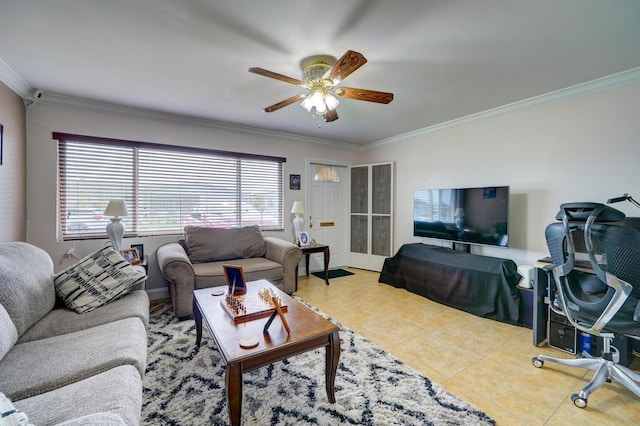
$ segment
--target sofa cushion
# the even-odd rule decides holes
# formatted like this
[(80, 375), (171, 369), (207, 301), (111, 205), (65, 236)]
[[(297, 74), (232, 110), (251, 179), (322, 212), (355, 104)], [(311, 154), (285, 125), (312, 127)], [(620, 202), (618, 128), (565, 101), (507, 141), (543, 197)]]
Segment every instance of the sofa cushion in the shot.
[[(247, 282), (265, 279), (275, 285), (278, 282), (282, 281), (284, 271), (282, 265), (265, 258), (251, 258), (249, 259), (238, 259), (234, 260), (234, 264), (242, 267)], [(228, 262), (208, 262), (210, 263), (194, 264), (193, 267), (196, 275), (195, 280), (195, 289), (203, 288), (227, 284), (223, 266)]]
[(115, 250), (111, 246), (107, 246), (85, 257), (75, 264), (67, 268), (55, 276), (54, 283), (57, 295), (65, 302), (66, 306), (80, 313), (88, 312), (124, 295), (147, 278), (145, 274), (138, 271), (134, 268)]
[(53, 284), (53, 278), (54, 274), (53, 263), (50, 257), (44, 250), (24, 242), (0, 243), (0, 302), (5, 308), (14, 324), (19, 336), (48, 313), (55, 306), (55, 290)]
[(86, 313), (79, 314), (72, 310), (62, 307), (54, 309), (26, 332), (18, 340), (18, 344), (74, 332), (126, 318), (138, 317), (147, 328), (149, 319), (149, 298), (145, 290), (136, 290), (106, 305)]
[(2, 359), (9, 351), (13, 346), (16, 342), (18, 338), (18, 334), (16, 328), (4, 307), (0, 303), (0, 359)]
[(266, 252), (266, 246), (262, 236), (260, 230), (257, 226), (247, 226), (247, 227), (223, 229), (219, 228), (195, 227), (185, 227), (185, 245), (188, 256), (192, 263), (199, 263), (259, 257), (263, 257)]
[(100, 425), (104, 423), (76, 423), (76, 421), (85, 420), (87, 416), (96, 415), (101, 421), (105, 417), (96, 413), (110, 413), (121, 418), (126, 425), (138, 425), (140, 420), (142, 401), (142, 380), (136, 369), (129, 365), (123, 365), (49, 392), (28, 398), (14, 401), (16, 407), (29, 415), (29, 419), (36, 425), (72, 424)]
[(146, 367), (147, 345), (146, 330), (142, 322), (137, 318), (128, 318), (81, 331), (15, 345), (0, 362), (0, 389), (14, 401), (51, 391), (121, 365), (133, 365), (138, 371), (139, 377), (143, 376)]

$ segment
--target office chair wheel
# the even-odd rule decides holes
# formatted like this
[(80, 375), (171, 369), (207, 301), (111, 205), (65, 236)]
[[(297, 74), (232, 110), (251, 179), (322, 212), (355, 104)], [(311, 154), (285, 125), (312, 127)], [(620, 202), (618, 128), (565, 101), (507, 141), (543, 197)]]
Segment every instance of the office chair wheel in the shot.
[(533, 366), (537, 368), (542, 368), (543, 364), (544, 366), (544, 361), (541, 360), (537, 357), (533, 357), (532, 360)]
[(573, 394), (572, 393), (571, 398), (574, 404), (575, 405), (579, 408), (585, 408), (587, 405), (587, 399), (580, 397), (580, 395), (578, 394)]

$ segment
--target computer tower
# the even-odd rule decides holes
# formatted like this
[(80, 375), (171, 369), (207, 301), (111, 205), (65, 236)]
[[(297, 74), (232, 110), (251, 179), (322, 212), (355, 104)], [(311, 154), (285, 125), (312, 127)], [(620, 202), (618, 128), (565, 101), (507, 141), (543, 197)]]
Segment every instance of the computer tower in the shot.
[(557, 313), (550, 309), (549, 312), (547, 339), (549, 346), (566, 352), (572, 354), (576, 354), (576, 329), (571, 324), (565, 316)]

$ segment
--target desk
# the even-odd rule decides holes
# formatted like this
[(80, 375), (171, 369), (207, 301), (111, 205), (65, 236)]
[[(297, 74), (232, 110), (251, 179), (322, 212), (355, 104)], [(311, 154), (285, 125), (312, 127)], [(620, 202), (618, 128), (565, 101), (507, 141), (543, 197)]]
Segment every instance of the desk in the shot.
[[(328, 272), (330, 257), (330, 249), (328, 245), (321, 244), (317, 244), (313, 246), (304, 246), (300, 247), (305, 257), (306, 276), (309, 276), (309, 264), (310, 254), (314, 253), (318, 253), (322, 252), (324, 256), (324, 271), (325, 281), (326, 285), (329, 285), (329, 276)], [(297, 267), (296, 270), (296, 289), (297, 291), (298, 278)]]

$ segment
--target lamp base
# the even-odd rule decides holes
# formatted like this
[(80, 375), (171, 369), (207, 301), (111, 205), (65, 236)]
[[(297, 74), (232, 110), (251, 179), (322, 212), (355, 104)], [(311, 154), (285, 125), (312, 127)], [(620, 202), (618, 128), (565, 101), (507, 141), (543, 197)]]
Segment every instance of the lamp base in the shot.
[(303, 231), (304, 221), (303, 217), (298, 213), (294, 219), (293, 218), (293, 223), (296, 242), (298, 237), (298, 233)]
[(110, 218), (111, 222), (107, 225), (106, 230), (107, 234), (115, 250), (117, 251), (121, 250), (123, 237), (125, 233), (125, 227), (121, 222), (121, 218), (117, 217)]

